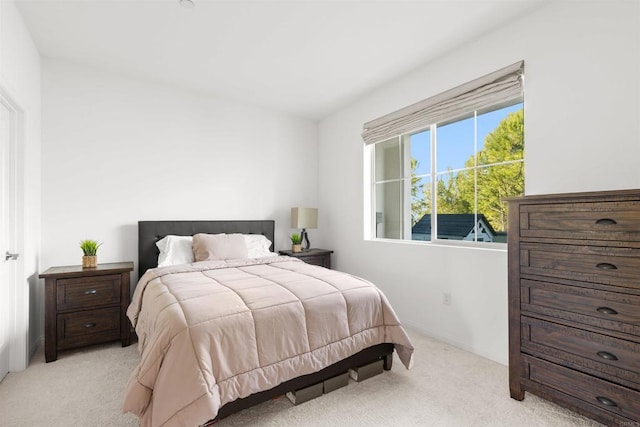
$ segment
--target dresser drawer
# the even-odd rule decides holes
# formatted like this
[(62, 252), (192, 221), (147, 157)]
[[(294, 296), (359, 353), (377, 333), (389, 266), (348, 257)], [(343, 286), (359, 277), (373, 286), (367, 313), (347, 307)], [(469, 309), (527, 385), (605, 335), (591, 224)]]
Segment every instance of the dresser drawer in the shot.
[(547, 355), (577, 367), (604, 374), (640, 385), (640, 343), (620, 339), (575, 328), (523, 316), (521, 322), (522, 333), (521, 338), (523, 352), (540, 355)]
[(533, 280), (521, 279), (521, 308), (523, 312), (536, 313), (628, 334), (640, 336), (640, 296), (604, 291), (583, 287), (563, 285)]
[(573, 397), (577, 398), (594, 407), (612, 413), (630, 420), (640, 420), (640, 392), (581, 373), (577, 371), (524, 355), (522, 359), (524, 376), (531, 381), (559, 391)]
[(57, 306), (58, 310), (65, 310), (98, 306), (101, 305), (118, 304), (120, 301), (120, 292), (121, 282), (120, 275), (108, 275), (103, 276), (63, 279), (57, 280)]
[(640, 290), (640, 249), (630, 248), (620, 248), (589, 246), (558, 245), (535, 243), (520, 243), (520, 273), (576, 280), (587, 282), (613, 285)]
[(529, 237), (563, 239), (600, 240), (617, 242), (628, 241), (640, 242), (640, 201), (625, 201), (613, 202), (595, 202), (524, 205), (520, 207), (520, 237), (525, 238)]
[(99, 309), (60, 314), (57, 317), (57, 331), (58, 349), (62, 349), (72, 347), (108, 341), (118, 339), (120, 334), (120, 307), (114, 307), (112, 308)]

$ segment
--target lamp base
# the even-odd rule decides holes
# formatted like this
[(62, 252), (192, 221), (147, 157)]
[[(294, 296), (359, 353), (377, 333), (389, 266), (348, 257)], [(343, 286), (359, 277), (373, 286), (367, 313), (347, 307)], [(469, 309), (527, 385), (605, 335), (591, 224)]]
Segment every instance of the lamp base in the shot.
[(306, 229), (303, 228), (301, 234), (301, 241), (304, 242), (304, 250), (309, 250), (310, 248), (310, 243), (308, 237), (308, 233), (307, 235)]

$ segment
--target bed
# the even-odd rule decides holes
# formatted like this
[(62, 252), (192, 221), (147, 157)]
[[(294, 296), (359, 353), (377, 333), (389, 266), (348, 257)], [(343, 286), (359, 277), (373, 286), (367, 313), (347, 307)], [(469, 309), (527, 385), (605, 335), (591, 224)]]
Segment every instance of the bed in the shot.
[[(139, 281), (127, 313), (136, 331), (141, 359), (130, 378), (125, 395), (124, 411), (136, 414), (143, 426), (201, 425), (277, 396), (329, 379), (350, 369), (381, 359), (386, 370), (391, 369), (394, 348), (404, 366), (409, 368), (413, 351), (411, 343), (384, 295), (375, 286), (360, 278), (273, 253), (274, 221), (139, 221)], [(238, 234), (253, 237), (263, 236), (270, 246), (259, 257), (218, 259), (214, 257), (204, 261), (180, 264), (157, 263), (163, 256), (156, 243), (166, 241), (165, 236), (193, 236), (193, 251), (197, 252), (196, 238), (237, 238)]]

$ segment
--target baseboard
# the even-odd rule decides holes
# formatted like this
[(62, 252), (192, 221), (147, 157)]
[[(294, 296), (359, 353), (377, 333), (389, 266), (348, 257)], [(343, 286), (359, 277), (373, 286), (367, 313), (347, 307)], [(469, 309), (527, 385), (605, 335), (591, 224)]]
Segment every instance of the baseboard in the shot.
[(29, 348), (28, 361), (29, 363), (37, 351), (44, 342), (44, 336), (41, 336), (37, 338), (33, 344), (33, 346)]
[(508, 360), (494, 357), (493, 355), (489, 355), (478, 351), (467, 343), (450, 336), (442, 334), (436, 331), (431, 330), (413, 322), (409, 321), (403, 321), (403, 324), (426, 336), (433, 338), (461, 349), (467, 351), (505, 366), (508, 366)]

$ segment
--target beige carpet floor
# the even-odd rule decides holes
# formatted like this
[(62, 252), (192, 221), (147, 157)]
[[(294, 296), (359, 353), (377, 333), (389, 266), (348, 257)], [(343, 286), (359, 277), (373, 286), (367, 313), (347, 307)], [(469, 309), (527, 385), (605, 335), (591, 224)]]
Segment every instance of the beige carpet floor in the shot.
[[(243, 426), (269, 426), (288, 427), (311, 426), (470, 426), (595, 427), (599, 424), (529, 394), (522, 403), (509, 398), (507, 368), (501, 365), (409, 330), (416, 348), (414, 367), (408, 372), (396, 358), (392, 370), (360, 383), (351, 382), (348, 386), (294, 407), (286, 398), (270, 401), (226, 418), (215, 425), (220, 427)], [(125, 349), (114, 343), (61, 353), (57, 361), (46, 364), (41, 348), (36, 354), (27, 370), (9, 374), (0, 384), (0, 426), (134, 426), (138, 424), (134, 415), (121, 413), (123, 393), (127, 380), (139, 357), (135, 344)]]

